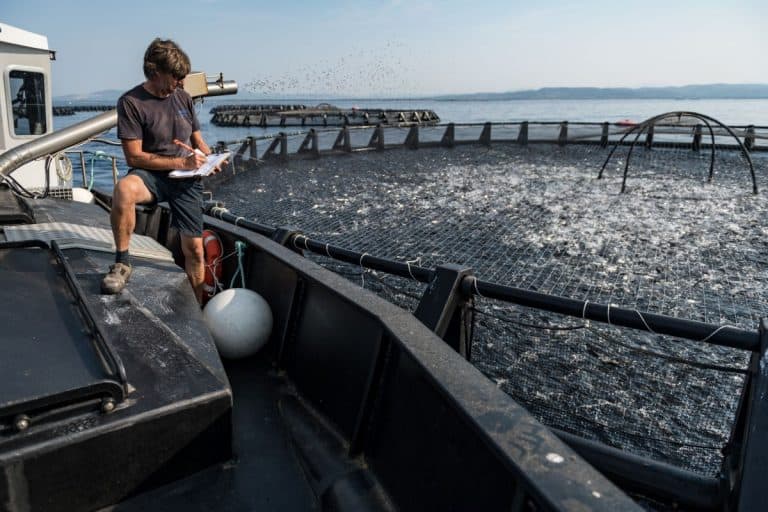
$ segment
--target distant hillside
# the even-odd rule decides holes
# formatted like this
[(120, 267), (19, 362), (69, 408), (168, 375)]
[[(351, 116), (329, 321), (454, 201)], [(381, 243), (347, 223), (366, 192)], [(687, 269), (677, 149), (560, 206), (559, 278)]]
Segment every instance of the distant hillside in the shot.
[[(468, 100), (537, 100), (560, 99), (593, 100), (620, 99), (768, 99), (768, 84), (709, 84), (672, 87), (614, 88), (582, 87), (551, 87), (529, 90), (495, 93), (476, 93), (432, 96), (389, 98), (352, 97), (336, 96), (320, 97), (309, 94), (289, 94), (274, 97), (283, 100), (302, 100), (308, 103), (323, 101), (350, 99), (377, 99), (381, 100), (398, 99), (425, 99), (445, 101)], [(68, 105), (100, 104), (115, 103), (124, 90), (103, 90), (87, 94), (74, 94), (53, 97), (54, 104), (59, 106)], [(237, 101), (265, 102), (271, 99), (242, 89), (236, 96), (228, 97), (224, 100)]]
[(74, 94), (58, 96), (53, 97), (53, 103), (58, 106), (70, 105), (99, 104), (112, 104), (117, 102), (117, 99), (126, 91), (116, 90), (103, 90), (85, 94)]
[(742, 99), (768, 99), (768, 84), (709, 84), (707, 85), (692, 85), (672, 87), (612, 88), (582, 87), (555, 87), (500, 93), (481, 93), (435, 96), (435, 100), (502, 100), (591, 99)]

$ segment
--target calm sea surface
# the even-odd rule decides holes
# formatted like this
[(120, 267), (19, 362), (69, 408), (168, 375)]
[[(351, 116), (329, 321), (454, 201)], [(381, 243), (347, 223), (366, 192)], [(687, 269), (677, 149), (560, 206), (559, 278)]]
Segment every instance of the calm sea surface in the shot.
[[(672, 111), (691, 111), (707, 115), (729, 125), (745, 125), (768, 126), (768, 100), (531, 100), (475, 101), (395, 100), (333, 100), (332, 104), (341, 108), (376, 108), (414, 110), (433, 110), (439, 115), (443, 123), (460, 123), (516, 121), (564, 121), (612, 122), (626, 119), (640, 121), (659, 114)], [(281, 128), (224, 128), (211, 125), (209, 109), (217, 105), (255, 103), (316, 105), (319, 100), (288, 100), (270, 99), (261, 101), (239, 98), (235, 97), (209, 99), (197, 107), (204, 139), (211, 145), (218, 141), (237, 141), (249, 136), (259, 137), (278, 133)], [(111, 175), (106, 161), (94, 160), (96, 185), (102, 188), (111, 189)], [(94, 113), (81, 113), (74, 116), (56, 117), (53, 126), (58, 129), (89, 118)], [(86, 149), (122, 156), (119, 147), (89, 145)], [(112, 130), (107, 137), (115, 139), (117, 134)], [(79, 165), (75, 164), (78, 177)]]

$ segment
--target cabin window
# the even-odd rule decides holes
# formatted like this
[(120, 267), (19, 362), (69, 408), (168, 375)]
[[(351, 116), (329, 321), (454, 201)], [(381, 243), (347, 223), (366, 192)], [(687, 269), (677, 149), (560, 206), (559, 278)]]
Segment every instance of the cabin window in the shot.
[(14, 135), (39, 135), (47, 132), (46, 119), (44, 74), (37, 72), (18, 70), (10, 70), (9, 75), (9, 80), (11, 97)]

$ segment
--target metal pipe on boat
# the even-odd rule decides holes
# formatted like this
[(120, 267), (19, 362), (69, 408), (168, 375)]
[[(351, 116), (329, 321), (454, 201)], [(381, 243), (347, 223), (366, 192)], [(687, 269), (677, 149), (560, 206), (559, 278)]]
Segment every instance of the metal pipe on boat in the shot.
[(210, 81), (207, 82), (207, 89), (208, 91), (207, 96), (215, 96), (236, 94), (238, 89), (237, 82), (234, 80), (225, 80), (221, 77), (217, 80), (212, 82)]
[(38, 158), (64, 150), (75, 144), (85, 141), (94, 136), (113, 128), (117, 122), (117, 110), (111, 110), (65, 128), (40, 137), (4, 152), (0, 157), (0, 175), (6, 176), (25, 164)]

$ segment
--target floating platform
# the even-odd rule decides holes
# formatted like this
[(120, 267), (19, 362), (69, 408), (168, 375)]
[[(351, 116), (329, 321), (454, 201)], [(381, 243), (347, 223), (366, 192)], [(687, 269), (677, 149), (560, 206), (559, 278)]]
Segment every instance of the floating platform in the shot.
[(77, 105), (57, 106), (53, 106), (53, 116), (71, 116), (78, 112), (104, 112), (115, 109), (115, 104), (94, 104), (92, 105)]
[(439, 124), (440, 118), (434, 111), (421, 109), (371, 109), (359, 108), (343, 109), (325, 103), (312, 107), (301, 105), (233, 105), (216, 107), (211, 110), (212, 116), (211, 123), (217, 126), (231, 127), (252, 126), (260, 127), (311, 126), (363, 126), (379, 124), (397, 126), (411, 126), (416, 125), (429, 126)]

